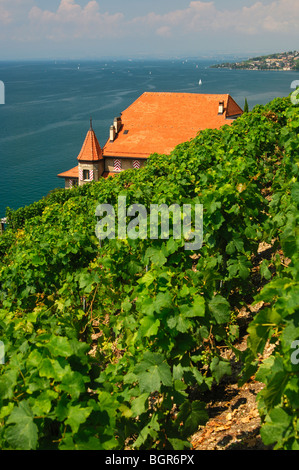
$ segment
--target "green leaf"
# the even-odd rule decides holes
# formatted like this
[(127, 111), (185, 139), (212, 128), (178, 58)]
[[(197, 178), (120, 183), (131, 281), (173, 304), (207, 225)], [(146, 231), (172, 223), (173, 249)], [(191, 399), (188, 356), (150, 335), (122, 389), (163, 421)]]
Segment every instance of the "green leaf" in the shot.
[(266, 379), (266, 387), (261, 391), (259, 396), (263, 398), (264, 402), (268, 409), (270, 409), (274, 407), (280, 403), (283, 395), (286, 384), (288, 382), (289, 376), (285, 368), (283, 360), (280, 356), (276, 356), (271, 364), (271, 368), (269, 368), (269, 360), (266, 364), (266, 368), (268, 365), (268, 375), (263, 374), (263, 368), (261, 365), (262, 372), (257, 374), (257, 380), (262, 379), (260, 378)]
[[(80, 438), (83, 440), (74, 440), (72, 433), (66, 433), (59, 445), (59, 450), (64, 450), (64, 451), (68, 450), (72, 451), (77, 450), (87, 450), (91, 451), (98, 450), (109, 450), (109, 446), (107, 444), (107, 440), (106, 443), (107, 447), (101, 443), (97, 436), (85, 436), (85, 435)], [(115, 446), (111, 445), (111, 449), (115, 447), (116, 442), (113, 442)]]
[(264, 259), (261, 264), (260, 267), (260, 272), (261, 276), (267, 280), (270, 280), (272, 276), (271, 273), (268, 268), (269, 262), (265, 259)]
[(167, 241), (166, 245), (166, 249), (167, 255), (170, 255), (176, 252), (179, 248), (181, 244), (181, 241), (175, 241), (172, 237)]
[(155, 312), (160, 313), (161, 310), (165, 308), (170, 308), (172, 305), (172, 298), (169, 292), (159, 292), (155, 298), (150, 297), (143, 299), (142, 300), (141, 308), (144, 313), (148, 315), (152, 315)]
[(156, 353), (146, 352), (142, 361), (135, 367), (134, 372), (136, 375), (139, 382), (140, 390), (142, 392), (150, 392), (159, 391), (162, 384), (166, 386), (172, 386), (172, 377), (170, 368), (167, 363), (164, 362), (164, 357), (161, 355)]
[(33, 413), (31, 409), (26, 401), (21, 401), (18, 406), (13, 409), (11, 414), (7, 422), (8, 425), (13, 424), (12, 426), (8, 426), (6, 433), (6, 438), (9, 443), (14, 449), (19, 450), (35, 450), (37, 446), (38, 436), (38, 429), (36, 425), (33, 421), (34, 417)]
[(166, 263), (167, 259), (163, 253), (163, 251), (162, 250), (150, 247), (150, 248), (147, 249), (145, 255), (145, 260), (149, 259), (151, 262), (157, 266), (162, 266)]
[(100, 280), (98, 275), (94, 272), (90, 273), (81, 273), (79, 277), (79, 288), (84, 290), (85, 293), (89, 293), (93, 290), (94, 286), (95, 283), (96, 285), (99, 281)]
[(212, 375), (216, 380), (217, 383), (219, 383), (221, 379), (224, 375), (231, 375), (231, 366), (229, 362), (220, 360), (218, 357), (214, 357), (211, 362), (210, 367), (212, 374)]
[(266, 422), (262, 427), (260, 433), (263, 441), (265, 445), (277, 444), (278, 448), (283, 447), (283, 443), (288, 437), (291, 434), (292, 430), (291, 426), (292, 422), (292, 417), (287, 412), (280, 408), (274, 408), (269, 414)]
[(283, 331), (281, 336), (282, 346), (286, 353), (289, 351), (293, 342), (299, 340), (299, 331), (298, 320), (297, 318), (293, 319), (293, 318), (290, 320), (285, 322), (286, 326)]
[(132, 307), (132, 303), (130, 301), (129, 297), (126, 297), (124, 301), (122, 302), (121, 306), (124, 312), (128, 313), (131, 309)]
[(10, 415), (14, 407), (14, 403), (10, 402), (7, 406), (2, 406), (0, 412), (0, 420), (4, 420), (2, 419)]
[(80, 405), (69, 406), (68, 418), (65, 422), (66, 425), (70, 425), (71, 429), (74, 434), (78, 432), (80, 425), (84, 423), (92, 412), (92, 407), (83, 407)]
[(248, 345), (251, 351), (254, 356), (258, 353), (262, 354), (266, 343), (276, 325), (279, 325), (282, 319), (275, 310), (263, 309), (256, 315), (254, 319), (250, 324), (248, 328), (249, 337), (248, 340)]
[(204, 317), (205, 313), (205, 300), (203, 296), (197, 296), (194, 301), (192, 307), (185, 305), (180, 306), (180, 310), (184, 317), (190, 318), (195, 317)]
[(184, 315), (181, 313), (179, 314), (171, 317), (167, 319), (167, 324), (170, 329), (174, 329), (178, 331), (178, 332), (185, 333), (192, 327), (192, 323), (187, 319), (185, 319)]
[(50, 340), (46, 345), (49, 350), (54, 357), (59, 356), (65, 357), (69, 357), (73, 352), (71, 345), (68, 339), (68, 338), (60, 336), (55, 336), (53, 335)]
[(63, 368), (60, 363), (59, 360), (50, 359), (48, 358), (44, 358), (39, 368), (39, 373), (40, 377), (53, 378), (57, 381), (61, 381), (65, 374), (70, 370), (70, 369), (69, 365), (67, 368)]
[(228, 263), (228, 267), (229, 277), (230, 279), (235, 278), (236, 278), (238, 273), (239, 273), (239, 275), (243, 280), (247, 279), (250, 273), (250, 265), (251, 267), (250, 261), (245, 257), (247, 256), (238, 256), (237, 260), (230, 260)]
[(156, 440), (157, 436), (158, 436), (158, 432), (160, 429), (160, 425), (158, 421), (158, 414), (154, 413), (149, 422), (139, 433), (139, 435), (133, 445), (134, 448), (138, 448), (143, 444), (145, 443), (148, 437), (151, 437), (153, 441)]
[(5, 374), (1, 377), (0, 378), (0, 397), (3, 399), (12, 399), (17, 382), (17, 379), (19, 374), (17, 370), (13, 369), (11, 370), (5, 371)]
[(230, 306), (228, 302), (225, 298), (220, 295), (216, 295), (209, 303), (209, 308), (211, 311), (215, 319), (217, 324), (221, 324), (229, 322), (230, 318)]
[(295, 182), (292, 186), (291, 193), (292, 198), (298, 205), (299, 203), (299, 182)]
[(42, 361), (42, 356), (35, 348), (29, 355), (27, 361), (27, 366), (32, 367), (39, 367)]
[(145, 284), (147, 287), (153, 283), (156, 279), (156, 275), (150, 271), (148, 271), (142, 278), (138, 280), (138, 283), (143, 284)]
[(134, 417), (140, 416), (143, 413), (147, 410), (147, 404), (149, 396), (149, 394), (147, 393), (143, 393), (138, 397), (133, 400), (131, 404), (131, 409)]
[(198, 426), (206, 424), (209, 418), (208, 414), (205, 408), (205, 403), (198, 401), (189, 402), (191, 401), (185, 401), (181, 407), (177, 417), (177, 423), (183, 423), (182, 430), (182, 434), (187, 437), (191, 436), (193, 433), (197, 431)]
[(39, 396), (32, 399), (32, 405), (31, 403), (33, 414), (38, 415), (49, 414), (50, 411), (52, 406), (52, 401), (56, 400), (58, 397), (58, 393), (53, 390), (44, 390)]
[(178, 294), (178, 297), (183, 298), (187, 297), (189, 295), (190, 291), (190, 290), (185, 283), (180, 290)]
[(71, 371), (64, 375), (62, 381), (60, 385), (60, 389), (64, 391), (70, 395), (74, 398), (78, 399), (81, 393), (85, 392), (85, 390), (84, 377), (79, 372), (75, 372)]
[(140, 331), (142, 336), (147, 337), (158, 335), (157, 334), (160, 324), (160, 320), (155, 318), (153, 315), (148, 315), (142, 319), (140, 323)]
[(239, 252), (243, 252), (244, 250), (244, 244), (242, 240), (237, 238), (235, 238), (230, 242), (229, 242), (226, 248), (226, 253), (231, 254), (232, 254), (236, 251)]
[(174, 450), (180, 450), (189, 449), (191, 448), (191, 444), (189, 441), (176, 438), (169, 438), (168, 440)]

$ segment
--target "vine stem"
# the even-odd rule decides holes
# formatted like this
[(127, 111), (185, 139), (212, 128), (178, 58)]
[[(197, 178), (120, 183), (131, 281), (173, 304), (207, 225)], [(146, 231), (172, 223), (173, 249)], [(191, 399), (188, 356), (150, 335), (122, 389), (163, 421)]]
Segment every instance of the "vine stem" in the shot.
[(93, 297), (93, 298), (90, 305), (88, 310), (86, 314), (87, 319), (90, 311), (91, 313), (91, 317), (86, 323), (84, 328), (81, 332), (82, 335), (86, 330), (87, 326), (91, 323), (93, 319), (92, 316), (92, 310), (93, 304), (95, 300), (95, 298), (99, 285), (98, 283), (96, 286), (96, 288)]

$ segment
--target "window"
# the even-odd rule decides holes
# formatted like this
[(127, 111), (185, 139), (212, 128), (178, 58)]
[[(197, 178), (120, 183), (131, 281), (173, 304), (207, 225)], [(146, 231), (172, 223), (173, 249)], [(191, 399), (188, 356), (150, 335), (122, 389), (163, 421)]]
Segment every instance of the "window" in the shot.
[(90, 178), (90, 174), (89, 170), (84, 169), (83, 172), (83, 180), (89, 180)]
[(114, 171), (121, 171), (122, 167), (121, 162), (121, 160), (117, 159), (115, 159), (114, 162)]
[(133, 168), (135, 169), (139, 169), (141, 165), (139, 160), (133, 160)]

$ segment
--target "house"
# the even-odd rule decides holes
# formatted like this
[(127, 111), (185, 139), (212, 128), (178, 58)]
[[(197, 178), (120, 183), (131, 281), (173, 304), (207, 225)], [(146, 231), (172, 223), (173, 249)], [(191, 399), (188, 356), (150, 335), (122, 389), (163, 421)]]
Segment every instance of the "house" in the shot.
[(88, 182), (97, 181), (102, 177), (113, 176), (124, 170), (131, 168), (136, 169), (141, 168), (151, 154), (156, 153), (168, 155), (179, 144), (194, 138), (199, 131), (209, 128), (217, 129), (226, 124), (230, 124), (244, 112), (229, 94), (208, 94), (157, 92), (145, 92), (115, 119), (109, 130), (109, 137), (102, 149), (91, 124), (77, 159), (79, 164), (73, 168), (58, 175), (58, 177), (65, 179), (65, 188), (70, 188), (76, 185), (82, 185)]

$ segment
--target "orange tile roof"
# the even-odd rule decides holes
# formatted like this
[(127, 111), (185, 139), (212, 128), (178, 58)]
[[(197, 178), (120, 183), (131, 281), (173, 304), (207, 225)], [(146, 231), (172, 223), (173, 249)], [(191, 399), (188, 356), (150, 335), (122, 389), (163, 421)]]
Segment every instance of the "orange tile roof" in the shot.
[(102, 159), (103, 157), (103, 153), (96, 136), (92, 128), (92, 126), (87, 133), (86, 137), (81, 150), (77, 158), (80, 161), (97, 161)]
[[(145, 92), (121, 114), (122, 126), (113, 142), (108, 140), (102, 150), (91, 125), (77, 159), (81, 161), (97, 161), (107, 157), (146, 159), (155, 152), (168, 155), (177, 145), (193, 138), (203, 129), (220, 127), (233, 122), (232, 118), (242, 114), (242, 110), (229, 94), (205, 94), (183, 93)], [(79, 178), (78, 166), (57, 176), (65, 178)], [(217, 114), (220, 101), (224, 102), (224, 114)], [(102, 176), (106, 177), (120, 174), (114, 172), (104, 172)]]
[[(168, 154), (179, 144), (195, 137), (199, 131), (208, 128), (219, 128), (225, 124), (231, 124), (232, 120), (228, 117), (242, 114), (242, 110), (228, 94), (206, 94), (151, 92), (145, 92), (121, 114), (123, 126), (113, 142), (108, 140), (103, 148), (103, 157), (123, 157), (146, 158), (153, 153)], [(224, 101), (224, 114), (218, 115), (218, 109), (219, 101)]]
[(243, 113), (243, 111), (233, 99), (229, 94), (228, 97), (228, 101), (227, 106), (226, 117), (228, 118), (232, 116), (239, 115)]
[(58, 177), (67, 178), (79, 178), (79, 167), (77, 166), (65, 172), (61, 173), (57, 175)]

